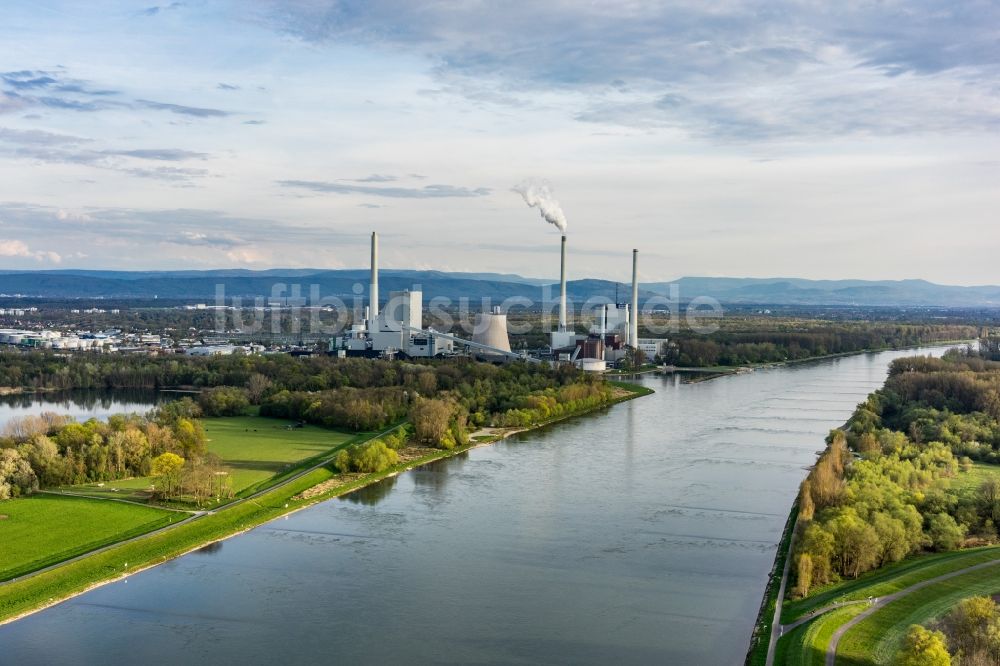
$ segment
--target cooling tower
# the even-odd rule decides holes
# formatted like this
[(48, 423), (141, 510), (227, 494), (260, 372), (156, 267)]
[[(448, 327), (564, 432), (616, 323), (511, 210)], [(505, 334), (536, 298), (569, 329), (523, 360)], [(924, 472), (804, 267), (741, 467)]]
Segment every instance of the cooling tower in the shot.
[(506, 314), (499, 313), (499, 308), (494, 308), (493, 312), (477, 314), (472, 341), (481, 344), (489, 346), (505, 352), (511, 351), (507, 330)]
[(632, 287), (631, 302), (629, 324), (628, 344), (634, 348), (638, 348), (638, 322), (639, 318), (638, 295), (638, 277), (637, 270), (638, 250), (633, 248)]

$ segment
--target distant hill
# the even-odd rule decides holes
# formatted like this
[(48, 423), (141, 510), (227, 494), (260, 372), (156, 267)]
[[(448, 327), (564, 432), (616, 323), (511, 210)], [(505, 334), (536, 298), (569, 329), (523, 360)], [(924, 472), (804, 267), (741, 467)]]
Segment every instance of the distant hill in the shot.
[[(271, 297), (275, 284), (300, 285), (301, 296), (308, 296), (312, 285), (318, 285), (321, 296), (355, 297), (357, 284), (366, 293), (369, 269), (322, 270), (314, 269), (272, 269), (266, 270), (222, 269), (202, 271), (113, 271), (91, 270), (0, 271), (0, 294), (52, 298), (159, 298), (209, 302), (214, 299), (217, 285), (223, 285), (227, 297)], [(1000, 307), (1000, 286), (965, 287), (940, 285), (922, 280), (882, 281), (846, 280), (810, 280), (795, 278), (733, 278), (685, 277), (673, 282), (642, 283), (642, 298), (656, 294), (669, 296), (671, 284), (678, 286), (682, 302), (703, 295), (731, 304), (789, 305)], [(456, 299), (464, 297), (477, 301), (487, 297), (496, 302), (511, 297), (524, 297), (539, 302), (546, 290), (554, 297), (559, 287), (546, 280), (510, 274), (384, 269), (379, 273), (383, 299), (391, 291), (421, 286), (427, 299), (440, 296)], [(593, 298), (629, 300), (631, 285), (596, 279), (571, 280), (567, 286), (568, 296), (578, 303)]]
[[(795, 278), (719, 278), (685, 277), (675, 282), (679, 287), (682, 300), (699, 295), (709, 296), (725, 303), (793, 305), (920, 306), (973, 307), (1000, 307), (1000, 286), (976, 286), (966, 287), (941, 285), (918, 279), (894, 281), (834, 280), (810, 280)], [(654, 292), (666, 294), (670, 283), (643, 284)]]

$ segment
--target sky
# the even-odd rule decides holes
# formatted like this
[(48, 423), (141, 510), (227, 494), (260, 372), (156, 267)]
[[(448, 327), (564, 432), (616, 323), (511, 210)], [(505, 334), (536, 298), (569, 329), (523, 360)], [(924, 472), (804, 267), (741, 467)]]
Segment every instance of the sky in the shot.
[(298, 267), (337, 269), (367, 266), (368, 234), (379, 231), (383, 267), (558, 275), (559, 232), (513, 190), (527, 178), (548, 184), (568, 219), (569, 276), (630, 280), (632, 247), (639, 248), (643, 281), (705, 276), (897, 279), (920, 278), (948, 284), (1000, 284), (1000, 4), (992, 1), (701, 2), (462, 1), (190, 0), (154, 5), (147, 2), (7, 0), (0, 23), (0, 269), (94, 268), (131, 270)]

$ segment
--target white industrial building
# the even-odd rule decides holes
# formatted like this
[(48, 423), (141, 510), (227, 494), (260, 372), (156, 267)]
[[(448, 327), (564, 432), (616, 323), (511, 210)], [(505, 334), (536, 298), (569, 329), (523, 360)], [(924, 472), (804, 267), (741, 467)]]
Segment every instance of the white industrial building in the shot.
[(330, 351), (339, 355), (386, 356), (401, 354), (413, 358), (426, 358), (454, 354), (456, 345), (462, 345), (485, 354), (508, 358), (519, 356), (511, 351), (506, 330), (506, 317), (498, 312), (484, 313), (479, 320), (484, 326), (484, 339), (475, 334), (471, 341), (423, 327), (422, 314), (423, 308), (422, 291), (416, 289), (391, 292), (384, 308), (380, 310), (378, 263), (378, 234), (373, 232), (371, 238), (371, 271), (369, 293), (369, 304), (365, 312), (363, 322), (357, 323), (330, 342)]
[(31, 348), (65, 350), (89, 350), (100, 351), (111, 345), (112, 341), (105, 338), (98, 338), (88, 334), (64, 334), (59, 331), (46, 330), (34, 331), (11, 329), (0, 329), (0, 344), (12, 345)]

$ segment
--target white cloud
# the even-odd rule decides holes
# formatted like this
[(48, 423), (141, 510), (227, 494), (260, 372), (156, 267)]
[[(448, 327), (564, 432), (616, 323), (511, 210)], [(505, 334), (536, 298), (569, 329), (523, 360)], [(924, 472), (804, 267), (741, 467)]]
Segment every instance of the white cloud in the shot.
[(267, 262), (268, 258), (267, 254), (252, 248), (238, 248), (226, 252), (227, 258), (234, 263), (243, 264), (263, 264)]
[(32, 258), (41, 262), (60, 263), (62, 259), (58, 253), (50, 251), (32, 251), (27, 244), (19, 240), (0, 240), (0, 256), (9, 257), (19, 257)]
[[(53, 0), (46, 12), (29, 3), (14, 3), (0, 23), (0, 125), (0, 181), (19, 201), (0, 201), (0, 235), (59, 254), (63, 265), (100, 268), (205, 268), (231, 266), (364, 266), (368, 232), (379, 230), (387, 267), (437, 266), (554, 277), (556, 244), (508, 186), (533, 173), (552, 181), (571, 223), (571, 276), (627, 279), (629, 249), (639, 246), (647, 280), (706, 274), (929, 279), (954, 283), (997, 282), (995, 213), (1000, 207), (1000, 74), (995, 32), (1000, 4), (985, 2), (850, 2), (730, 0), (707, 4), (696, 0), (484, 3), (304, 0), (195, 3), (150, 16), (95, 11), (87, 4)], [(36, 266), (43, 259), (16, 255), (3, 263)]]

